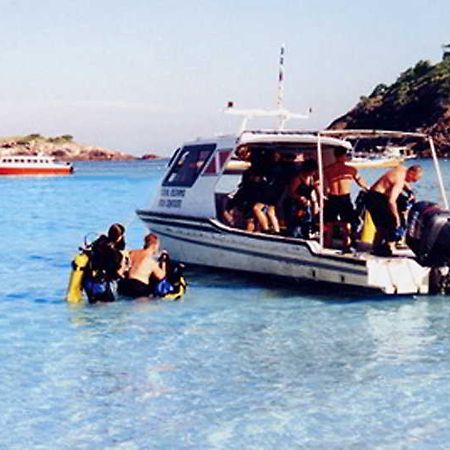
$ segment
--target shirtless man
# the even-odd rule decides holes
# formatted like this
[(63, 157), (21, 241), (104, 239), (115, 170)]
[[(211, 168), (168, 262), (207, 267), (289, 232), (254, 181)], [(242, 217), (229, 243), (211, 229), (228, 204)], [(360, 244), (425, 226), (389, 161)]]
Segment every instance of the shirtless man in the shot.
[(419, 181), (423, 174), (423, 170), (420, 165), (415, 165), (408, 168), (400, 165), (395, 168), (390, 170), (377, 180), (368, 193), (366, 199), (366, 205), (372, 217), (376, 230), (373, 246), (373, 253), (382, 256), (391, 256), (396, 241), (400, 240), (404, 232), (401, 226), (401, 220), (397, 206), (397, 200), (400, 194), (405, 188), (409, 189), (409, 183)]
[(128, 277), (119, 282), (119, 293), (123, 295), (135, 298), (149, 296), (152, 292), (150, 284), (150, 277), (154, 277), (158, 280), (162, 280), (166, 275), (166, 266), (164, 261), (160, 266), (154, 256), (159, 252), (159, 239), (155, 234), (151, 233), (144, 238), (144, 244), (143, 249), (135, 250), (130, 250), (129, 254), (130, 264), (130, 269), (128, 273)]
[(355, 168), (347, 165), (347, 149), (340, 147), (334, 150), (335, 162), (324, 169), (324, 177), (326, 186), (327, 198), (324, 207), (324, 243), (325, 247), (331, 247), (332, 241), (333, 228), (336, 223), (340, 224), (342, 232), (343, 246), (343, 251), (348, 253), (351, 249), (351, 226), (355, 219), (355, 211), (350, 197), (352, 181), (355, 181), (362, 189), (369, 190), (368, 185)]

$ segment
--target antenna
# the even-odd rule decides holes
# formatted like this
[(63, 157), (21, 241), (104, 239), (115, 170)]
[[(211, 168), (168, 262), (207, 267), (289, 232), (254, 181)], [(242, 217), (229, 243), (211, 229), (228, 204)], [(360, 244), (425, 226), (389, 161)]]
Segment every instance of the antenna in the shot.
[(280, 53), (279, 68), (278, 85), (277, 102), (277, 106), (279, 110), (283, 109), (283, 105), (284, 83), (284, 62), (285, 44), (281, 45)]
[(230, 101), (227, 102), (227, 106), (224, 111), (227, 114), (243, 116), (240, 132), (242, 133), (246, 129), (248, 120), (257, 117), (273, 117), (278, 118), (278, 130), (283, 130), (287, 121), (294, 118), (305, 119), (309, 118), (309, 115), (312, 111), (310, 107), (309, 114), (302, 114), (292, 113), (285, 108), (283, 104), (284, 84), (284, 64), (285, 44), (282, 44), (280, 51), (277, 98), (277, 109), (272, 110), (256, 109), (234, 109), (234, 102)]

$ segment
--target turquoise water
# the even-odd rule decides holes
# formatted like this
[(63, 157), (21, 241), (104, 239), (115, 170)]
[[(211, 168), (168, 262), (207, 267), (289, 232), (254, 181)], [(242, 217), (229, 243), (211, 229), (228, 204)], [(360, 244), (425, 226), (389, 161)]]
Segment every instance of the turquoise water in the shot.
[[(164, 168), (159, 162), (79, 164), (75, 176), (43, 178), (0, 178), (2, 221), (0, 239), (3, 257), (0, 274), (0, 448), (11, 449), (211, 449), (239, 449), (448, 448), (450, 405), (450, 298), (429, 296), (393, 298), (286, 287), (253, 277), (188, 269), (190, 286), (183, 302), (118, 302), (114, 304), (70, 306), (63, 301), (71, 257), (87, 231), (103, 231), (114, 221), (130, 222), (135, 208), (147, 206)], [(145, 230), (137, 220), (129, 224), (128, 241), (131, 246), (140, 246)], [(437, 191), (428, 174), (418, 189), (420, 195), (435, 199)], [(444, 163), (444, 174), (448, 180), (450, 163)]]

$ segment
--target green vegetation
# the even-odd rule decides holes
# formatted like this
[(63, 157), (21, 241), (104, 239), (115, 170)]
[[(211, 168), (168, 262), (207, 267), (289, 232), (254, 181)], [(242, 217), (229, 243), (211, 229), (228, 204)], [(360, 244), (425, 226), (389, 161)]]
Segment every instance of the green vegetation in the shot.
[(59, 136), (57, 137), (53, 137), (47, 138), (47, 141), (51, 143), (63, 143), (72, 142), (73, 140), (73, 136), (71, 135), (66, 134), (66, 135)]
[(0, 137), (0, 143), (8, 141), (13, 142), (18, 145), (25, 145), (33, 141), (37, 141), (41, 143), (58, 143), (62, 144), (63, 143), (73, 142), (73, 135), (67, 134), (55, 137), (47, 137), (42, 135), (38, 133), (34, 133), (24, 136), (18, 136)]
[(420, 61), (413, 67), (400, 74), (397, 80), (390, 86), (383, 84), (377, 85), (369, 96), (362, 97), (354, 109), (331, 124), (330, 128), (383, 129), (410, 131), (418, 130), (430, 133), (434, 138), (441, 153), (450, 153), (450, 60), (448, 59), (434, 65), (427, 61)]

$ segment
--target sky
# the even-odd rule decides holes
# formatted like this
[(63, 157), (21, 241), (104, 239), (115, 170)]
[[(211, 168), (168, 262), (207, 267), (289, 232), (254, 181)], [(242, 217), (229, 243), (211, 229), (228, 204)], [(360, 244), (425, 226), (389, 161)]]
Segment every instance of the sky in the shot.
[(284, 106), (294, 112), (305, 112), (311, 107), (313, 111), (308, 121), (289, 123), (292, 128), (321, 129), (354, 106), (362, 95), (368, 95), (378, 83), (391, 84), (400, 73), (422, 59), (438, 62), (442, 55), (441, 45), (450, 42), (450, 0), (309, 1), (303, 0), (221, 0), (0, 0), (0, 137), (38, 133), (48, 136), (72, 134), (77, 142), (123, 151), (137, 155), (146, 153), (169, 154), (183, 141), (239, 130), (240, 119), (222, 114), (225, 104), (232, 99), (236, 108), (274, 108), (276, 104), (279, 54), (281, 43), (286, 45), (284, 72)]

